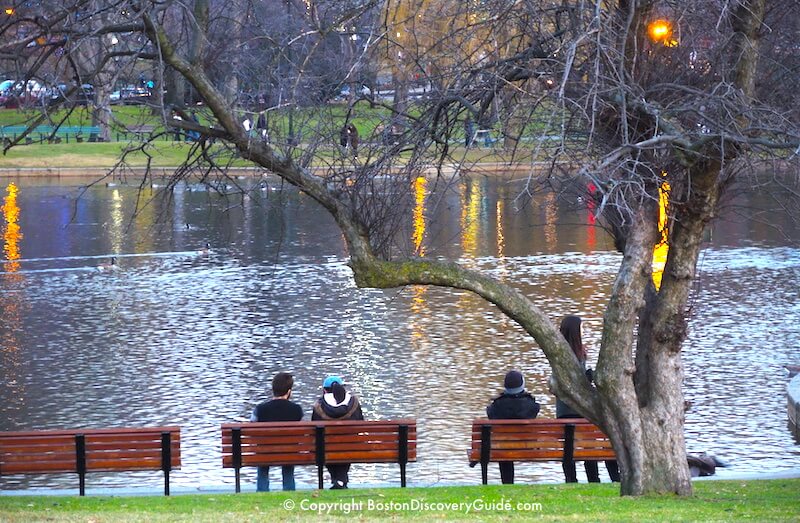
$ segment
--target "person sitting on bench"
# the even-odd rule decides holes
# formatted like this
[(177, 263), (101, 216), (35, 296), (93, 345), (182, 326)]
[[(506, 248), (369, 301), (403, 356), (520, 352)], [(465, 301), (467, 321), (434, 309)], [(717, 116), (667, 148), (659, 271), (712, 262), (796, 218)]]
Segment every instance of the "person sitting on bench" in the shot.
[[(525, 391), (525, 381), (523, 375), (518, 370), (510, 370), (504, 378), (504, 390), (502, 394), (493, 400), (486, 410), (488, 419), (535, 419), (539, 412), (540, 406), (532, 395)], [(515, 471), (513, 462), (498, 462), (502, 484), (513, 484)]]
[[(257, 422), (300, 421), (303, 416), (302, 408), (296, 403), (289, 401), (292, 395), (293, 383), (293, 377), (290, 373), (280, 372), (272, 379), (272, 388), (273, 398), (257, 405), (252, 412), (250, 421)], [(283, 465), (282, 470), (283, 491), (295, 491), (294, 465)], [(259, 466), (257, 474), (257, 492), (269, 492), (269, 466)]]
[[(312, 421), (323, 420), (364, 420), (360, 404), (356, 396), (344, 388), (342, 378), (338, 376), (328, 376), (323, 383), (323, 395), (315, 403), (312, 410)], [(331, 489), (348, 489), (350, 463), (339, 463), (326, 465), (333, 484)]]

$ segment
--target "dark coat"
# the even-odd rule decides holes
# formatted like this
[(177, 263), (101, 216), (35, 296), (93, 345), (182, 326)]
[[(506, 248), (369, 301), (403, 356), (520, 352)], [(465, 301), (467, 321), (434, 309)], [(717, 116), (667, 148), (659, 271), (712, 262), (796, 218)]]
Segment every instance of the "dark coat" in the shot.
[[(556, 418), (582, 418), (582, 416), (571, 406), (567, 403), (557, 398), (556, 401)], [(586, 378), (591, 382), (593, 382), (593, 369), (590, 368), (585, 370)]]
[(515, 394), (508, 394), (504, 392), (491, 403), (486, 409), (488, 418), (493, 419), (532, 419), (536, 418), (540, 410), (540, 406), (531, 394), (527, 392)]
[(338, 404), (331, 393), (327, 393), (317, 400), (314, 405), (312, 411), (312, 421), (323, 420), (363, 420), (364, 418), (358, 398), (348, 392), (344, 402)]
[(256, 406), (251, 416), (251, 421), (264, 422), (289, 421), (298, 421), (302, 420), (303, 415), (301, 407), (295, 403), (285, 399), (274, 399), (260, 403)]

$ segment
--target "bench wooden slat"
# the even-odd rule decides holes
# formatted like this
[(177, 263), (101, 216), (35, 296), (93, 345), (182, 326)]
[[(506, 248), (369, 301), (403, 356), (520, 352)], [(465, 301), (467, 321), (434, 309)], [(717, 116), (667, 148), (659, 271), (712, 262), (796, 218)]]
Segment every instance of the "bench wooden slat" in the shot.
[(27, 462), (21, 463), (17, 462), (11, 463), (2, 463), (2, 475), (30, 474), (35, 473), (58, 473), (63, 472), (67, 473), (71, 472), (73, 473), (77, 472), (74, 458), (70, 461)]
[[(287, 436), (282, 434), (274, 436), (268, 435), (254, 436), (248, 433), (243, 433), (241, 439), (242, 444), (258, 445), (290, 443), (305, 444), (313, 444), (315, 440), (315, 436), (313, 433), (309, 433), (293, 436)], [(228, 434), (223, 439), (223, 445), (232, 445), (232, 437)]]
[[(314, 444), (309, 445), (305, 444), (300, 445), (282, 444), (276, 445), (270, 444), (260, 445), (242, 446), (242, 455), (266, 454), (275, 453), (289, 453), (314, 452), (316, 448)], [(224, 454), (232, 452), (232, 448), (227, 450), (223, 449)]]
[(4, 454), (0, 455), (0, 463), (2, 463), (2, 467), (5, 471), (5, 463), (20, 463), (37, 461), (42, 462), (49, 462), (66, 461), (70, 460), (75, 461), (75, 451), (74, 448), (71, 452), (65, 451), (41, 453), (35, 452), (24, 452)]
[(39, 438), (31, 437), (8, 437), (0, 435), (0, 451), (8, 449), (15, 450), (21, 447), (40, 447), (45, 448), (49, 446), (67, 446), (71, 445), (74, 449), (74, 434), (70, 436), (44, 437)]
[(391, 463), (396, 462), (398, 455), (397, 451), (385, 450), (365, 450), (361, 451), (330, 452), (326, 451), (325, 455), (326, 463)]
[(574, 451), (573, 458), (578, 461), (604, 460), (608, 459), (612, 460), (616, 458), (615, 453), (610, 449), (599, 449), (595, 450), (589, 449), (583, 449)]
[[(132, 451), (139, 450), (143, 450), (156, 448), (160, 449), (161, 445), (160, 438), (156, 446), (154, 441), (143, 442), (131, 441), (124, 441), (117, 444), (113, 441), (102, 442), (90, 441), (86, 441), (86, 447), (87, 453), (94, 452), (101, 452), (107, 450), (127, 449)], [(174, 450), (178, 450), (180, 446), (178, 442), (173, 439), (170, 446)], [(73, 453), (74, 451), (74, 444), (73, 446)]]
[(2, 462), (3, 458), (8, 455), (23, 454), (31, 452), (36, 453), (63, 452), (70, 452), (74, 454), (75, 450), (74, 437), (71, 444), (58, 444), (34, 445), (18, 443), (13, 445), (6, 445), (0, 446), (0, 462)]
[[(242, 456), (242, 466), (273, 465), (312, 465), (316, 463), (316, 458), (314, 453), (293, 453), (288, 453), (251, 454)], [(233, 456), (223, 456), (223, 468), (233, 468)]]
[[(249, 428), (243, 435), (249, 438), (270, 437), (313, 437), (314, 433), (314, 427), (304, 427), (300, 428), (288, 427), (277, 427), (273, 430), (267, 427), (261, 426)], [(230, 442), (231, 438), (232, 428), (227, 429), (223, 426), (223, 442)]]
[(104, 428), (100, 429), (94, 428), (89, 429), (51, 430), (0, 432), (0, 442), (6, 439), (23, 438), (29, 437), (40, 438), (47, 438), (57, 436), (66, 436), (73, 437), (77, 434), (85, 434), (100, 435), (114, 433), (126, 434), (133, 433), (152, 433), (173, 432), (176, 437), (180, 435), (180, 427), (176, 426), (165, 426), (161, 427), (134, 427)]
[(518, 450), (510, 450), (498, 451), (492, 450), (490, 461), (550, 461), (563, 459), (563, 450), (538, 450), (534, 451)]

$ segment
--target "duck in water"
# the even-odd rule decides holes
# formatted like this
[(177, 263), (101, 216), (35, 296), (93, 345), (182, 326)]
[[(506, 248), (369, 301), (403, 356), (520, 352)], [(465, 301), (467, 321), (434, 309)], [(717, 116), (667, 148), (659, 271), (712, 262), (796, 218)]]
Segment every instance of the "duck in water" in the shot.
[(109, 271), (117, 268), (117, 261), (116, 257), (111, 257), (109, 262), (100, 264), (97, 268), (98, 271)]

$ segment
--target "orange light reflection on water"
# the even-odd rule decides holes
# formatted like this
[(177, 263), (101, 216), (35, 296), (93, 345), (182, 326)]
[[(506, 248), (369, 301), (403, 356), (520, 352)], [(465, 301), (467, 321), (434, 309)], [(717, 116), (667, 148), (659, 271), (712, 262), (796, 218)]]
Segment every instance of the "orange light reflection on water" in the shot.
[(3, 243), (3, 253), (6, 260), (3, 264), (4, 271), (3, 278), (10, 291), (6, 297), (0, 301), (0, 316), (3, 326), (0, 330), (0, 376), (11, 393), (9, 404), (5, 406), (11, 423), (19, 423), (18, 417), (22, 417), (25, 403), (25, 386), (21, 376), (20, 341), (22, 337), (22, 310), (24, 303), (18, 290), (24, 276), (18, 272), (20, 264), (17, 260), (21, 259), (20, 242), (23, 236), (19, 224), (20, 209), (17, 203), (18, 187), (11, 182), (7, 187), (3, 204), (0, 208), (4, 222), (2, 231)]
[(670, 187), (669, 182), (663, 182), (659, 190), (659, 213), (658, 226), (661, 233), (661, 240), (654, 248), (652, 267), (652, 273), (653, 281), (657, 291), (660, 289), (664, 269), (669, 249), (668, 240), (668, 228), (667, 224), (669, 195)]
[(482, 195), (479, 185), (472, 180), (463, 186), (463, 196), (461, 213), (462, 247), (464, 256), (468, 258), (475, 258), (477, 254), (479, 229), (480, 207)]
[(15, 272), (19, 270), (20, 265), (18, 261), (21, 256), (20, 254), (19, 243), (23, 236), (20, 227), (18, 223), (20, 211), (17, 201), (18, 188), (14, 183), (10, 183), (7, 188), (7, 193), (3, 205), (0, 209), (2, 213), (5, 223), (3, 230), (3, 238), (4, 244), (3, 251), (7, 261), (3, 264), (5, 272)]
[(425, 251), (423, 243), (426, 226), (424, 213), (425, 209), (425, 204), (427, 193), (427, 179), (423, 177), (417, 177), (414, 182), (415, 206), (413, 210), (413, 230), (412, 239), (415, 251), (421, 257), (425, 255)]

